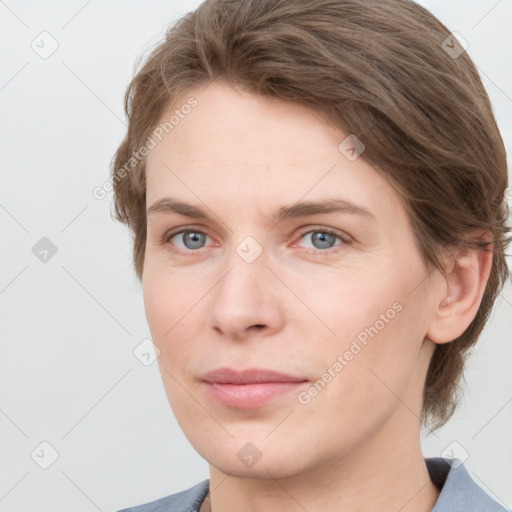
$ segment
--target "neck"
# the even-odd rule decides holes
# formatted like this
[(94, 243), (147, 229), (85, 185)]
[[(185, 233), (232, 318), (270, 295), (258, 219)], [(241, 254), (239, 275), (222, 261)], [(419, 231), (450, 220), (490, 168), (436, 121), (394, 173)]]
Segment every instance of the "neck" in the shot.
[[(228, 475), (210, 464), (210, 499), (208, 504), (213, 512), (262, 512), (270, 510), (279, 510), (283, 512), (341, 512), (366, 512), (375, 510), (381, 512), (431, 512), (439, 496), (439, 492), (430, 479), (422, 453), (419, 435), (419, 425), (410, 411), (402, 407), (395, 418), (361, 446), (344, 455), (321, 461), (301, 473), (279, 478), (271, 478), (272, 468), (268, 472), (269, 478), (243, 478)], [(407, 420), (410, 427), (405, 433), (403, 427)], [(402, 425), (400, 431), (395, 428), (397, 424)]]

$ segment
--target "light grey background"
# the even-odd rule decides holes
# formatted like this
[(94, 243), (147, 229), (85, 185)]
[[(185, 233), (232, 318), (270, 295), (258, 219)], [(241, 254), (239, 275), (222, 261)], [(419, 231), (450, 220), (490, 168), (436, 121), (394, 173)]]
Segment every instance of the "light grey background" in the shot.
[[(111, 192), (102, 200), (94, 199), (92, 189), (108, 180), (110, 161), (125, 132), (123, 97), (137, 58), (159, 39), (168, 25), (198, 5), (200, 1), (62, 1), (47, 2), (0, 0), (1, 67), (0, 72), (0, 127), (2, 183), (0, 190), (0, 219), (3, 232), (0, 284), (2, 356), (0, 360), (0, 512), (112, 511), (183, 490), (208, 477), (207, 464), (196, 454), (179, 428), (167, 402), (156, 363), (146, 367), (132, 354), (136, 346), (150, 334), (145, 317), (141, 291), (132, 270), (128, 231), (110, 219)], [(468, 457), (465, 463), (473, 478), (495, 499), (512, 508), (512, 374), (509, 370), (511, 358), (512, 294), (508, 283), (468, 366), (466, 399), (451, 422), (437, 433), (423, 437), (425, 456), (454, 455)], [(508, 149), (512, 155), (512, 0), (484, 0), (462, 1), (424, 0), (423, 4), (469, 43), (468, 51), (481, 71)], [(33, 254), (33, 247), (46, 236), (58, 250), (45, 264)], [(40, 444), (47, 441), (59, 455), (47, 470), (39, 466), (51, 462), (52, 448)], [(43, 54), (59, 44), (52, 56)]]

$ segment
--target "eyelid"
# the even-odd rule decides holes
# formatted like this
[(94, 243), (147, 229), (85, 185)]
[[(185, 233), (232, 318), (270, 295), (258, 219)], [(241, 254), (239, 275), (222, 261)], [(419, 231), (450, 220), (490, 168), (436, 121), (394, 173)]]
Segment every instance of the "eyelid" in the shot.
[[(213, 237), (207, 233), (204, 229), (192, 226), (184, 226), (186, 227), (177, 228), (174, 230), (172, 229), (164, 233), (160, 239), (160, 244), (163, 245), (170, 243), (170, 240), (174, 237), (185, 232), (189, 232), (200, 233), (205, 235), (213, 240)], [(194, 251), (190, 250), (185, 252), (199, 252), (200, 249)], [(176, 248), (177, 251), (181, 249)]]
[(300, 236), (298, 238), (300, 239), (306, 235), (313, 232), (319, 232), (331, 234), (346, 243), (352, 242), (353, 240), (349, 235), (336, 229), (325, 226), (315, 226), (305, 230), (301, 232)]
[(342, 243), (335, 245), (330, 248), (326, 249), (303, 248), (303, 252), (310, 253), (321, 255), (327, 255), (336, 253), (343, 249), (344, 246), (350, 245), (354, 242), (353, 238), (348, 235), (347, 234), (336, 229), (325, 226), (313, 226), (301, 232), (292, 245), (294, 248), (300, 240), (305, 236), (313, 232), (328, 233), (339, 239)]

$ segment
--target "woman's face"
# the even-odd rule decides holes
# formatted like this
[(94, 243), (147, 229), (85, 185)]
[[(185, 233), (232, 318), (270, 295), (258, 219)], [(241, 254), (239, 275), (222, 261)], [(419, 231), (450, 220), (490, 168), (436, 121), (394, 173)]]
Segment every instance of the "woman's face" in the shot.
[[(419, 427), (422, 388), (434, 344), (425, 337), (439, 287), (437, 277), (429, 278), (414, 242), (411, 224), (396, 192), (364, 159), (354, 135), (339, 146), (350, 135), (332, 127), (305, 107), (236, 91), (216, 81), (205, 89), (198, 88), (185, 95), (165, 114), (162, 123), (175, 116), (147, 158), (147, 189), (148, 227), (143, 278), (144, 307), (154, 342), (160, 351), (159, 364), (168, 399), (184, 433), (201, 456), (226, 474), (267, 478), (292, 476), (386, 443), (391, 446)], [(228, 372), (205, 376), (216, 370), (248, 371), (240, 382)], [(281, 373), (288, 378), (265, 375), (261, 369)]]

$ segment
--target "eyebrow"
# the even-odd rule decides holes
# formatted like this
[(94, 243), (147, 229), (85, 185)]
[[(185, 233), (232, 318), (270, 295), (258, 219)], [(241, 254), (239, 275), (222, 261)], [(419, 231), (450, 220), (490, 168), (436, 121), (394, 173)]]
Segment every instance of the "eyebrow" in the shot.
[[(319, 201), (305, 201), (278, 208), (273, 214), (271, 218), (273, 223), (278, 223), (286, 219), (303, 217), (320, 214), (337, 213), (355, 214), (370, 218), (375, 219), (374, 215), (368, 210), (347, 200), (339, 199), (327, 199)], [(147, 210), (147, 216), (157, 213), (177, 213), (181, 215), (196, 219), (209, 219), (208, 214), (202, 209), (196, 206), (167, 197), (165, 197), (153, 203)]]

